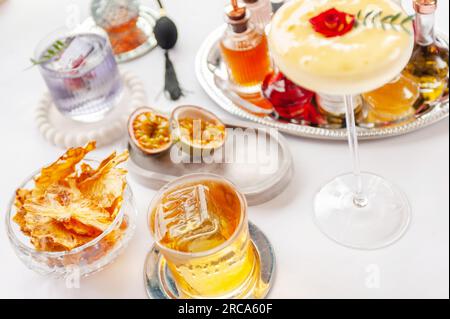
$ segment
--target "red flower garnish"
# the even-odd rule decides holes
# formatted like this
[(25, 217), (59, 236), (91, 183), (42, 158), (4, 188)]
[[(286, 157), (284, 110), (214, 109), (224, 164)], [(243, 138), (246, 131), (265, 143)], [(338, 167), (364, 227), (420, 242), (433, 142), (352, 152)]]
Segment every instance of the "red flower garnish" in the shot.
[(355, 24), (355, 17), (354, 15), (339, 11), (335, 7), (322, 13), (317, 16), (310, 19), (309, 21), (312, 25), (315, 31), (329, 38), (343, 35), (351, 31)]

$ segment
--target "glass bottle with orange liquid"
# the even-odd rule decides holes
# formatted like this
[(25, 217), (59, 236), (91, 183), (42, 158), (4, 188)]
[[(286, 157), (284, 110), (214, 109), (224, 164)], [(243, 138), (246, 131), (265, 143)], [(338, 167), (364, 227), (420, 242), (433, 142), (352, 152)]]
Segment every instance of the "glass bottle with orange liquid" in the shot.
[(368, 105), (368, 121), (372, 123), (387, 122), (393, 122), (407, 119), (413, 116), (416, 112), (415, 108), (420, 96), (420, 89), (418, 83), (401, 73), (397, 78), (382, 87), (363, 95)]
[(249, 22), (250, 16), (249, 12), (245, 8), (236, 6), (228, 6), (226, 9), (226, 19), (228, 27), (223, 36), (220, 45), (222, 55), (228, 70), (230, 81), (234, 90), (239, 94), (248, 95), (259, 94), (261, 89), (261, 85), (265, 77), (271, 71), (271, 61), (269, 55), (267, 39), (265, 35), (251, 23)]
[(104, 29), (108, 34), (114, 54), (121, 54), (132, 50), (143, 44), (147, 39), (147, 35), (136, 25), (139, 18), (139, 1), (135, 0), (94, 0), (91, 7), (92, 15), (97, 25)]

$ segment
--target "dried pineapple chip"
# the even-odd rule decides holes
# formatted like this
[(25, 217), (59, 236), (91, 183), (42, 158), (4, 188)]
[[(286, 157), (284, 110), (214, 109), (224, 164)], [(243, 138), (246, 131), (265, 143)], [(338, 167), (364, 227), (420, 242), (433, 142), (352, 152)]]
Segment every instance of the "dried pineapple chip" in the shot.
[(125, 178), (127, 171), (116, 167), (119, 164), (127, 160), (129, 156), (128, 150), (119, 155), (112, 154), (100, 164), (97, 170), (89, 177), (79, 182), (78, 186), (83, 195), (98, 203), (99, 207), (107, 208), (111, 207), (116, 199), (122, 195), (126, 185), (126, 181)]
[(33, 229), (31, 233), (32, 242), (38, 250), (49, 251), (70, 250), (85, 244), (95, 238), (87, 236), (78, 235), (67, 231), (67, 229), (61, 224), (57, 222), (53, 221), (48, 222), (43, 224), (40, 224)]
[(54, 200), (48, 200), (42, 203), (27, 203), (23, 206), (27, 212), (37, 216), (47, 217), (57, 221), (67, 223), (71, 221), (72, 219), (85, 225), (90, 226), (102, 232), (107, 229), (111, 222), (110, 214), (105, 210), (95, 206), (89, 200), (79, 200), (76, 202), (71, 202), (66, 205), (62, 205)]
[(31, 190), (23, 189), (18, 189), (16, 192), (15, 202), (15, 206), (18, 208), (22, 208), (25, 201), (31, 194), (32, 193)]
[(25, 210), (23, 209), (19, 209), (15, 215), (14, 214), (13, 220), (15, 223), (19, 225), (20, 229), (25, 235), (29, 236), (30, 234), (30, 230), (27, 225), (26, 219), (25, 218), (27, 214)]
[(123, 193), (126, 186), (126, 178), (127, 170), (115, 167), (128, 159), (129, 155), (127, 151), (119, 155), (114, 152), (95, 169), (83, 162), (77, 171), (77, 166), (87, 153), (95, 148), (95, 142), (91, 142), (84, 147), (70, 149), (54, 163), (42, 169), (41, 173), (35, 180), (35, 186), (32, 190), (22, 189), (17, 190), (15, 204), (17, 212), (13, 219), (20, 227), (22, 232), (31, 238), (32, 243), (36, 249), (44, 251), (66, 251), (81, 246), (97, 237), (111, 225), (121, 208), (123, 200)]
[(36, 195), (44, 193), (46, 188), (51, 185), (55, 183), (60, 183), (64, 182), (64, 179), (70, 175), (75, 173), (76, 169), (76, 165), (84, 158), (86, 154), (93, 150), (96, 146), (96, 142), (89, 142), (85, 147), (73, 148), (70, 149), (62, 156), (55, 162), (49, 166), (42, 169), (40, 176), (35, 179), (35, 187), (33, 191)]

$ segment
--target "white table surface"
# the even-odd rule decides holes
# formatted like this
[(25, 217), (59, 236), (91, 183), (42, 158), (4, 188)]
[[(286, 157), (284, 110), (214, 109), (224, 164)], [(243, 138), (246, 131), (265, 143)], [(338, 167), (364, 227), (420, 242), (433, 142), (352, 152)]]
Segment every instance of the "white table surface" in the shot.
[[(364, 170), (378, 173), (399, 185), (409, 197), (413, 211), (413, 221), (406, 235), (394, 245), (378, 251), (359, 251), (342, 247), (330, 241), (315, 226), (312, 219), (312, 201), (315, 191), (325, 182), (337, 175), (350, 170), (350, 158), (346, 142), (326, 142), (297, 138), (287, 138), (294, 156), (296, 172), (293, 181), (282, 195), (263, 205), (250, 208), (250, 219), (268, 235), (276, 251), (278, 266), (271, 298), (449, 298), (449, 121), (445, 120), (436, 125), (405, 136), (361, 143), (361, 159)], [(43, 35), (64, 24), (67, 18), (79, 11), (81, 18), (89, 14), (89, 1), (59, 0), (7, 0), (0, 4), (0, 112), (0, 201), (1, 216), (0, 239), (0, 298), (145, 298), (142, 272), (144, 259), (152, 244), (146, 223), (146, 209), (154, 193), (131, 180), (139, 211), (137, 232), (124, 254), (112, 265), (98, 274), (82, 280), (79, 288), (67, 289), (64, 282), (42, 277), (27, 269), (15, 255), (5, 234), (4, 217), (8, 202), (17, 185), (34, 170), (57, 158), (64, 151), (51, 145), (39, 134), (34, 122), (33, 111), (37, 101), (46, 88), (37, 70), (24, 70), (37, 42)], [(196, 51), (209, 32), (222, 23), (222, 7), (225, 0), (165, 0), (167, 9), (180, 28), (179, 42), (172, 54), (183, 87), (193, 92), (177, 103), (155, 98), (162, 88), (163, 66), (163, 54), (159, 49), (136, 61), (121, 66), (133, 71), (143, 79), (150, 104), (166, 111), (179, 104), (192, 103), (209, 108), (225, 118), (231, 117), (212, 102), (197, 83), (194, 72), (194, 60)], [(448, 0), (440, 0), (437, 25), (443, 30), (449, 30)], [(96, 156), (102, 156), (121, 146), (117, 144), (96, 151)], [(378, 285), (371, 285), (369, 281), (379, 274)], [(201, 7), (200, 13), (194, 14)]]

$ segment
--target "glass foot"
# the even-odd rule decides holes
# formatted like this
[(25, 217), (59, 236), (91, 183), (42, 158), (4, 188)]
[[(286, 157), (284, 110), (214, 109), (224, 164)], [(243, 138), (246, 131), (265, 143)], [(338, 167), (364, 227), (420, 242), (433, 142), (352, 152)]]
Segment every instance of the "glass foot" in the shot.
[(388, 181), (374, 174), (365, 173), (361, 174), (363, 192), (367, 197), (366, 205), (355, 205), (355, 192), (357, 180), (353, 174), (348, 174), (337, 177), (322, 187), (316, 195), (314, 202), (315, 221), (322, 232), (331, 239), (340, 244), (348, 247), (367, 250), (383, 248), (397, 241), (405, 232), (409, 225), (411, 218), (411, 210), (407, 199), (404, 194)]

